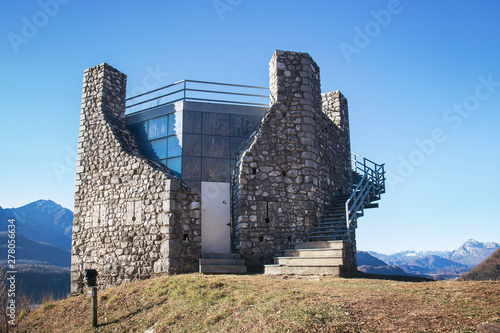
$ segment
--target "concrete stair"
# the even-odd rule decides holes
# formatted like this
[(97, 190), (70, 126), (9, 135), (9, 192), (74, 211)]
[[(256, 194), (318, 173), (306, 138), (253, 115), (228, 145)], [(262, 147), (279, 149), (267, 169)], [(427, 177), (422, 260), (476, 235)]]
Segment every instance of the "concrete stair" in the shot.
[(342, 241), (316, 241), (312, 242), (296, 243), (294, 249), (285, 251), (285, 256), (281, 257), (275, 257), (275, 265), (265, 265), (265, 274), (274, 275), (328, 275), (339, 276), (343, 275), (344, 269), (343, 270), (345, 251), (349, 243)]
[(201, 258), (199, 260), (199, 272), (203, 274), (243, 274), (247, 273), (247, 267), (245, 264), (245, 260), (241, 259), (241, 255), (236, 253), (203, 253)]

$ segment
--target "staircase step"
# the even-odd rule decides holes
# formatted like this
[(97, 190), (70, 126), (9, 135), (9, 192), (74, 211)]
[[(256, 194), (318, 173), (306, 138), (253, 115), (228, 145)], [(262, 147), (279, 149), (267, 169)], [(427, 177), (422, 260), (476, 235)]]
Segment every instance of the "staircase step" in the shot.
[(200, 265), (199, 270), (200, 273), (208, 273), (229, 274), (242, 274), (247, 273), (247, 267), (245, 266), (229, 265)]
[(241, 254), (237, 253), (202, 253), (202, 258), (207, 259), (241, 259)]
[(247, 272), (247, 268), (245, 264), (245, 260), (241, 259), (241, 255), (238, 253), (203, 253), (201, 258), (199, 260), (199, 273), (228, 274), (243, 274)]
[(324, 248), (315, 248), (311, 249), (301, 249), (289, 250), (285, 250), (285, 256), (292, 257), (341, 257), (342, 255), (342, 249)]
[(311, 241), (341, 241), (349, 239), (347, 235), (342, 236), (340, 235), (331, 236), (333, 235), (324, 236), (326, 235), (313, 235), (308, 237), (308, 239)]
[(343, 261), (342, 257), (284, 257), (277, 257), (274, 262), (278, 265), (293, 266), (306, 266), (310, 267), (325, 266), (331, 266), (342, 265)]
[(346, 230), (340, 230), (342, 229), (336, 230), (338, 229), (334, 229), (330, 230), (316, 230), (312, 232), (311, 231), (311, 235), (331, 235), (339, 233), (339, 234), (343, 234), (347, 232), (347, 228)]
[(313, 242), (307, 242), (297, 243), (295, 244), (295, 248), (296, 250), (307, 249), (342, 249), (346, 246), (345, 242), (341, 241), (315, 241)]
[(243, 259), (209, 259), (201, 258), (199, 261), (200, 265), (221, 265), (225, 266), (229, 265), (240, 266), (245, 266), (245, 260)]
[(365, 207), (363, 208), (367, 209), (374, 208), (378, 208), (379, 206), (379, 204), (377, 203), (371, 203), (363, 206)]
[(333, 275), (337, 276), (341, 275), (341, 267), (337, 266), (289, 266), (269, 265), (265, 265), (265, 274), (274, 275)]

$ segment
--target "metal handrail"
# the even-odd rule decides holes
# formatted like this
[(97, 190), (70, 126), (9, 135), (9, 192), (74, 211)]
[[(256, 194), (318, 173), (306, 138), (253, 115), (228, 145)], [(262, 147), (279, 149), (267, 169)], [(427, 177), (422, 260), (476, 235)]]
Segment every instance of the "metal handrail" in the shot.
[[(270, 88), (266, 87), (215, 82), (194, 80), (182, 80), (163, 87), (158, 88), (126, 99), (127, 104), (126, 108), (132, 113), (143, 111), (180, 101), (196, 101), (213, 102), (229, 104), (235, 104), (253, 106), (268, 106), (269, 102), (265, 103), (255, 100), (264, 98), (268, 99), (270, 95), (264, 95), (257, 93), (252, 93), (257, 89), (263, 89), (267, 90)], [(218, 99), (209, 97), (217, 94), (251, 98), (251, 101)], [(252, 89), (251, 91), (244, 91), (234, 92), (214, 89), (213, 86), (219, 86)], [(148, 106), (143, 109), (131, 111), (131, 108), (157, 101), (157, 104), (153, 106)], [(194, 84), (212, 86), (206, 89), (200, 89), (189, 85)], [(164, 93), (159, 96), (152, 97), (155, 92), (163, 91)], [(205, 94), (208, 97), (202, 96), (195, 96), (189, 93)], [(174, 87), (176, 90), (169, 92), (164, 91)], [(173, 98), (162, 101), (163, 98), (171, 96)], [(181, 96), (175, 96), (179, 93)]]
[(366, 204), (370, 203), (372, 197), (380, 198), (381, 194), (385, 193), (385, 164), (378, 164), (356, 153), (351, 153), (351, 165), (352, 171), (361, 173), (362, 177), (345, 204), (346, 216), (346, 221), (348, 233), (348, 240), (350, 237), (350, 226), (357, 221), (358, 216), (362, 216), (365, 205)]

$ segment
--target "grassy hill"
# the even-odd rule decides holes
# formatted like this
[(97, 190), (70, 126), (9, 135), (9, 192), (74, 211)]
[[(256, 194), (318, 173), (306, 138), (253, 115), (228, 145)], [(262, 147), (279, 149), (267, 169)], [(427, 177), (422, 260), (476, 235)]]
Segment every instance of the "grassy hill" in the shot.
[[(459, 282), (455, 281), (411, 282), (377, 279), (357, 278), (349, 279), (328, 277), (316, 278), (290, 278), (256, 275), (235, 276), (231, 275), (210, 276), (195, 274), (162, 276), (140, 281), (136, 281), (99, 292), (99, 327), (96, 332), (328, 332), (418, 332), (422, 331), (471, 332), (481, 322), (500, 322), (500, 284), (496, 282)], [(19, 332), (90, 332), (90, 298), (83, 295), (61, 301), (45, 304), (39, 309), (21, 317)]]
[(498, 249), (486, 259), (462, 277), (461, 280), (470, 281), (496, 281), (500, 280), (500, 249)]

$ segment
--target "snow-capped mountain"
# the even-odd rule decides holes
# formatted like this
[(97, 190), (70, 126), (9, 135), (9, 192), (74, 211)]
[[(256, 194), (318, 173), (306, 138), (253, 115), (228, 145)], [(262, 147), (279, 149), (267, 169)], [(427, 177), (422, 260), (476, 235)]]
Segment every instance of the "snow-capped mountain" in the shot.
[(469, 239), (460, 247), (456, 250), (450, 253), (450, 259), (457, 262), (462, 263), (466, 265), (471, 265), (476, 266), (488, 257), (500, 247), (500, 243), (486, 242), (488, 243), (479, 242), (473, 239)]
[(453, 251), (396, 251), (390, 254), (385, 254), (374, 252), (367, 252), (371, 255), (383, 261), (389, 265), (398, 266), (406, 272), (410, 274), (423, 275), (445, 278), (457, 277), (467, 272), (487, 258), (500, 247), (500, 243), (494, 243), (490, 242), (486, 243), (477, 241), (469, 238), (461, 247)]

